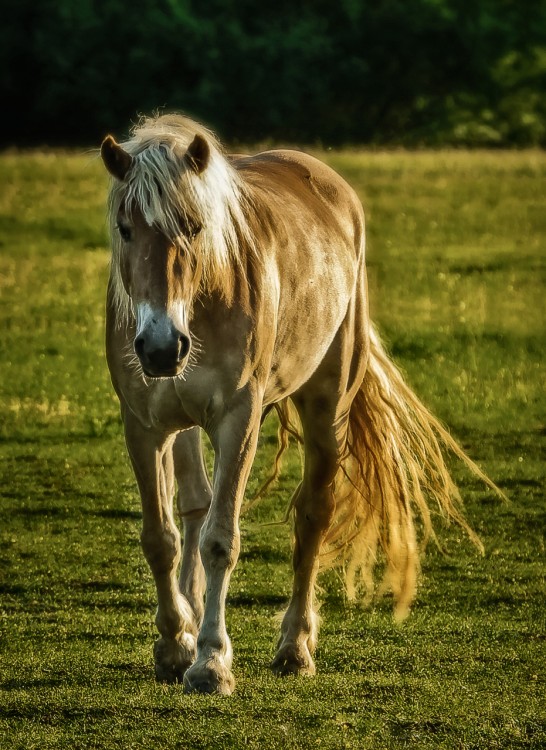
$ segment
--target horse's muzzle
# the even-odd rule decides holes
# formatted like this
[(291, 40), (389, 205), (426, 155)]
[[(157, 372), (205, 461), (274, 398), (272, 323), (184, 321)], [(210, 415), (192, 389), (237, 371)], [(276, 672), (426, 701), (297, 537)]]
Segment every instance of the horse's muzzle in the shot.
[(159, 343), (152, 338), (140, 333), (135, 340), (134, 345), (135, 351), (140, 361), (144, 374), (151, 378), (174, 377), (181, 373), (187, 362), (191, 346), (190, 337), (176, 330), (170, 341)]

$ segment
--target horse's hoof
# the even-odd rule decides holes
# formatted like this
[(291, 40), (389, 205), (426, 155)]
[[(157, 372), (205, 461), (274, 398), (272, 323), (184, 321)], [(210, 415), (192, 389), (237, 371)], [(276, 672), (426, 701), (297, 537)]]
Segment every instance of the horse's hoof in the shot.
[(156, 680), (159, 682), (170, 683), (183, 682), (184, 675), (195, 659), (196, 651), (196, 640), (194, 636), (189, 633), (185, 633), (176, 639), (172, 639), (160, 638), (154, 645), (154, 656)]
[(285, 646), (280, 649), (271, 664), (271, 668), (274, 673), (279, 676), (297, 675), (308, 676), (314, 676), (316, 672), (315, 664), (307, 648), (304, 649), (293, 646)]
[(195, 692), (199, 693), (210, 694), (231, 695), (235, 688), (235, 680), (231, 671), (218, 659), (211, 658), (203, 663), (194, 663), (184, 676), (184, 692), (189, 693)]

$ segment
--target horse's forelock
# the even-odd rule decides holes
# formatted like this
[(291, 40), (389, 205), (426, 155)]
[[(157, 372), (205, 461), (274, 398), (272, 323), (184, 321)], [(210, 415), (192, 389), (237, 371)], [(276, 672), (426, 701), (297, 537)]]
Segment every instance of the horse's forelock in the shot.
[(149, 146), (134, 157), (134, 164), (127, 181), (125, 200), (128, 205), (134, 205), (138, 207), (149, 225), (156, 224), (174, 241), (181, 232), (181, 223), (186, 215), (180, 196), (180, 168), (174, 155), (162, 144)]
[[(110, 203), (112, 224), (122, 201), (126, 206), (137, 205), (149, 225), (156, 224), (173, 242), (177, 242), (189, 256), (192, 267), (201, 269), (200, 287), (205, 291), (212, 289), (230, 297), (234, 281), (234, 270), (242, 265), (242, 254), (254, 245), (246, 219), (245, 190), (240, 177), (224, 156), (215, 136), (187, 118), (169, 116), (145, 121), (133, 131), (132, 139), (122, 145), (133, 157), (133, 166), (125, 182), (114, 185)], [(189, 146), (197, 133), (206, 139), (210, 149), (210, 157), (206, 167), (199, 175), (184, 158)], [(201, 230), (196, 240), (192, 240), (183, 229), (197, 226)]]

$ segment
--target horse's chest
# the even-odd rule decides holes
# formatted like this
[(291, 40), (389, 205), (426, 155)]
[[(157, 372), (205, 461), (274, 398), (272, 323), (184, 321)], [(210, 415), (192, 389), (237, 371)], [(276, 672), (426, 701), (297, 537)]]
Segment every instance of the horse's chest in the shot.
[(132, 379), (128, 378), (120, 380), (117, 389), (122, 401), (145, 427), (169, 431), (177, 430), (192, 426), (194, 423), (178, 397), (172, 381), (147, 382), (142, 379)]

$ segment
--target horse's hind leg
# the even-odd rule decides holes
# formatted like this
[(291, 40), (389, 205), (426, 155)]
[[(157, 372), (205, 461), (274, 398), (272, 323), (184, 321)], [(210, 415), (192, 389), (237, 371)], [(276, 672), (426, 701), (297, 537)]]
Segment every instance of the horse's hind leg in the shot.
[(202, 622), (204, 604), (203, 600), (206, 582), (199, 549), (199, 538), (201, 529), (211, 502), (212, 493), (210, 484), (203, 460), (200, 432), (198, 426), (178, 434), (173, 447), (174, 470), (178, 485), (177, 501), (179, 513), (183, 526), (183, 537), (182, 560), (179, 579), (180, 590), (191, 605), (198, 625)]
[(339, 449), (345, 434), (346, 419), (335, 420), (335, 406), (328, 397), (311, 394), (294, 398), (303, 427), (305, 452), (304, 475), (294, 499), (295, 525), (295, 542), (293, 556), (294, 579), (292, 596), (281, 626), (281, 636), (272, 668), (278, 674), (301, 674), (312, 675), (316, 672), (312, 656), (316, 645), (318, 629), (318, 618), (314, 606), (314, 586), (318, 568), (318, 557), (322, 542), (331, 522), (335, 509), (332, 484), (339, 465)]
[(172, 454), (172, 438), (165, 434), (144, 429), (128, 409), (123, 412), (126, 441), (141, 495), (143, 516), (143, 525), (141, 537), (143, 551), (151, 569), (156, 585), (158, 601), (156, 624), (161, 636), (154, 646), (155, 669), (157, 680), (169, 682), (180, 681), (195, 657), (196, 643), (196, 624), (194, 614), (188, 600), (180, 593), (177, 572), (181, 550), (180, 535), (173, 518), (172, 508), (174, 484)]

